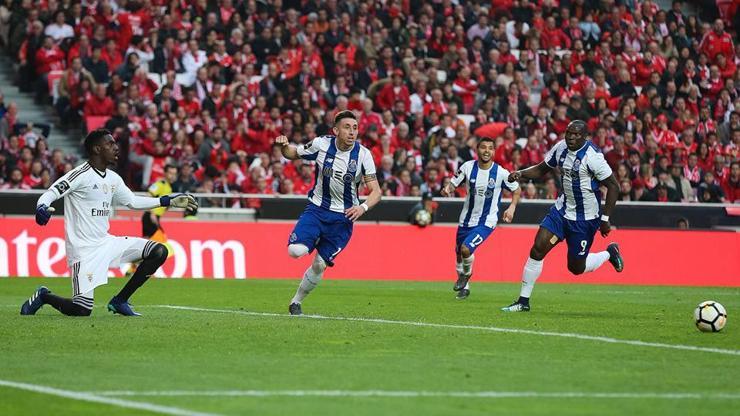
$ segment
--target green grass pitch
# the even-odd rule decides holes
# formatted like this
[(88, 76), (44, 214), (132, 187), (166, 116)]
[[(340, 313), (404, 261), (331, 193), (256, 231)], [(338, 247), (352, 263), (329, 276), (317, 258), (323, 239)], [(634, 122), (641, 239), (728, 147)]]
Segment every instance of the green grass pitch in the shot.
[[(297, 280), (150, 280), (131, 300), (143, 318), (125, 318), (109, 314), (104, 307), (124, 282), (120, 278), (96, 290), (96, 306), (91, 318), (65, 318), (47, 305), (34, 317), (19, 317), (19, 306), (42, 283), (60, 295), (70, 294), (68, 279), (0, 279), (0, 386), (0, 415), (129, 415), (133, 414), (230, 415), (488, 415), (492, 414), (579, 415), (736, 415), (740, 404), (740, 319), (740, 289), (570, 285), (537, 285), (529, 314), (506, 314), (497, 310), (517, 297), (518, 284), (488, 284), (472, 282), (472, 296), (464, 301), (455, 300), (451, 282), (443, 283), (325, 280), (304, 302), (304, 313), (361, 320), (287, 317), (287, 304), (294, 292)], [(719, 300), (728, 309), (728, 324), (720, 334), (700, 333), (693, 325), (692, 310), (702, 300)], [(7, 382), (62, 389), (66, 396), (8, 387)], [(209, 310), (173, 310), (162, 305), (178, 305)]]

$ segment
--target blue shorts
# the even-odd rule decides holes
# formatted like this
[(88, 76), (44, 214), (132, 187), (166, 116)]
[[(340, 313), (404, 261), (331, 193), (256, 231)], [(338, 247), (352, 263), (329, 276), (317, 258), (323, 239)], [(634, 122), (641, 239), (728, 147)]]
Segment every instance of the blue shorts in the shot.
[(463, 245), (467, 246), (472, 254), (488, 237), (492, 233), (494, 229), (483, 225), (479, 226), (471, 227), (465, 227), (459, 226), (457, 230), (456, 241), (456, 253), (459, 253), (460, 247)]
[(309, 248), (309, 253), (316, 249), (321, 257), (329, 266), (333, 266), (334, 258), (346, 247), (351, 237), (354, 223), (342, 213), (333, 212), (310, 203), (299, 218), (297, 223), (289, 238), (288, 244), (302, 244)]
[(550, 211), (540, 224), (540, 226), (550, 231), (560, 240), (566, 240), (568, 248), (568, 257), (581, 259), (587, 257), (595, 235), (600, 226), (600, 219), (586, 220), (576, 221), (567, 219), (553, 206)]

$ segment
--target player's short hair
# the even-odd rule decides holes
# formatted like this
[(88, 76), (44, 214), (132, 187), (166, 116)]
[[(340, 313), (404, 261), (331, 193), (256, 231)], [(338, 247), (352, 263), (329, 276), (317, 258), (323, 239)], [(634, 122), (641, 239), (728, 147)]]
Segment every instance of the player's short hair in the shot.
[(85, 137), (84, 144), (85, 149), (89, 156), (91, 155), (93, 146), (97, 145), (106, 135), (111, 135), (111, 132), (109, 130), (102, 128), (96, 129), (92, 131)]
[(493, 139), (489, 137), (481, 137), (478, 141), (476, 145), (476, 147), (479, 147), (482, 143), (487, 142), (489, 142), (493, 145), (495, 145), (495, 143)]
[(357, 118), (352, 110), (345, 110), (341, 111), (335, 115), (334, 120), (334, 125), (336, 126), (343, 119), (348, 118), (357, 121)]
[(166, 172), (170, 169), (177, 169), (177, 166), (172, 164), (166, 164), (164, 167), (164, 172)]

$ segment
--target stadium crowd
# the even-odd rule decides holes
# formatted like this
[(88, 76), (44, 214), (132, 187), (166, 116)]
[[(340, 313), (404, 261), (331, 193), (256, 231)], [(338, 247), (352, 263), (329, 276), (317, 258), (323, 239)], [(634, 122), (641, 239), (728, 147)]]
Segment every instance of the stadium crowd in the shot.
[[(621, 186), (620, 200), (728, 202), (740, 201), (740, 76), (740, 47), (736, 47), (734, 3), (718, 0), (718, 19), (706, 21), (683, 13), (681, 0), (665, 11), (652, 0), (493, 0), (488, 2), (441, 0), (338, 1), (334, 0), (143, 0), (139, 1), (5, 0), (0, 3), (0, 36), (7, 52), (17, 61), (18, 87), (54, 104), (62, 126), (109, 127), (121, 142), (120, 172), (133, 187), (142, 189), (163, 176), (167, 164), (179, 167), (175, 191), (305, 194), (311, 189), (315, 174), (311, 162), (287, 162), (271, 142), (281, 133), (300, 144), (330, 132), (333, 114), (346, 108), (357, 111), (361, 142), (373, 151), (384, 195), (406, 196), (437, 195), (462, 162), (473, 158), (476, 136), (496, 138), (495, 162), (511, 170), (539, 163), (573, 118), (587, 120), (594, 142), (602, 149)], [(48, 148), (43, 134), (22, 122), (22, 109), (0, 101), (0, 188), (43, 188), (74, 165), (73, 157)], [(556, 176), (539, 183), (524, 184), (524, 197), (554, 199), (559, 194)]]

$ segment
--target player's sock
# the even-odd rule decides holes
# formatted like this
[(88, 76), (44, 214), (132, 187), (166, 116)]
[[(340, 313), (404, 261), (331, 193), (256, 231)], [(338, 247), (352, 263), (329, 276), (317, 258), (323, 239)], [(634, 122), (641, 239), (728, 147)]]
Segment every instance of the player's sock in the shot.
[(456, 259), (456, 270), (458, 277), (462, 276), (463, 272), (463, 265), (462, 261), (457, 261)]
[(120, 301), (127, 302), (134, 292), (147, 281), (150, 276), (155, 273), (158, 268), (167, 260), (167, 250), (164, 245), (157, 243), (144, 255), (144, 259), (139, 265), (133, 275), (121, 290), (115, 297)]
[(605, 251), (600, 252), (588, 254), (586, 260), (586, 264), (584, 272), (590, 272), (594, 271), (600, 267), (604, 263), (609, 260), (610, 256), (609, 252)]
[(468, 276), (472, 275), (472, 269), (474, 260), (474, 256), (472, 253), (469, 257), (465, 258), (462, 259), (463, 273), (463, 275)]
[(527, 300), (523, 303), (527, 305), (536, 281), (542, 271), (544, 260), (535, 260), (529, 257), (526, 262), (524, 267), (522, 281), (522, 285), (520, 293), (520, 304), (523, 298)]
[(300, 304), (302, 301), (319, 283), (327, 266), (325, 262), (318, 253), (314, 259), (310, 267), (306, 270), (297, 290), (290, 303), (296, 303)]
[(465, 286), (464, 289), (468, 290), (470, 289), (470, 285), (468, 281)]
[[(89, 316), (92, 311), (92, 299), (77, 297), (75, 300), (61, 297), (50, 293), (43, 294), (43, 299), (45, 303), (50, 305), (63, 314), (69, 316)], [(82, 305), (82, 300), (85, 300), (85, 306)], [(89, 300), (89, 308), (86, 306)]]

